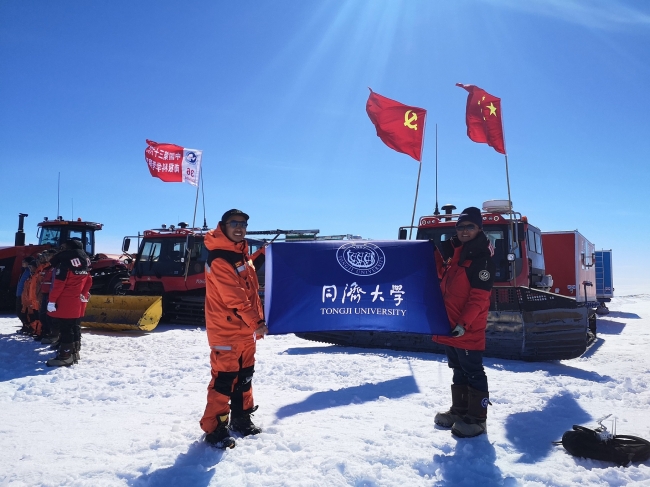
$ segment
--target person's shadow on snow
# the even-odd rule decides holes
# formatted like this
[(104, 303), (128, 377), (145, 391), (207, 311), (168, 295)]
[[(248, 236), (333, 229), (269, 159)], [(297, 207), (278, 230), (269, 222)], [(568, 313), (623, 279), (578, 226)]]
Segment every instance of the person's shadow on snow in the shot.
[(14, 334), (10, 335), (0, 335), (0, 382), (4, 382), (19, 378), (46, 374), (46, 373), (54, 369), (49, 368), (45, 365), (45, 361), (56, 356), (55, 352), (50, 350), (49, 346), (43, 345), (36, 341), (31, 337)]
[(440, 486), (479, 486), (483, 487), (498, 486), (514, 486), (518, 484), (515, 478), (504, 478), (496, 463), (496, 452), (489, 440), (489, 436), (484, 434), (474, 438), (456, 438), (456, 446), (446, 446), (449, 451), (442, 454), (436, 454), (431, 462), (419, 462), (413, 466), (422, 476), (433, 481), (431, 485)]
[(537, 409), (526, 412), (511, 414), (505, 422), (506, 438), (523, 455), (519, 458), (518, 463), (536, 463), (550, 454), (552, 450), (558, 448), (553, 442), (561, 439), (564, 432), (572, 429), (573, 424), (584, 424), (592, 420), (591, 416), (583, 409), (569, 393), (565, 392), (550, 399), (542, 409)]
[(172, 466), (161, 468), (128, 481), (129, 487), (167, 487), (172, 486), (177, 487), (207, 487), (210, 483), (215, 472), (215, 465), (220, 462), (226, 452), (214, 448), (203, 442), (197, 441), (191, 444), (187, 452), (179, 455)]

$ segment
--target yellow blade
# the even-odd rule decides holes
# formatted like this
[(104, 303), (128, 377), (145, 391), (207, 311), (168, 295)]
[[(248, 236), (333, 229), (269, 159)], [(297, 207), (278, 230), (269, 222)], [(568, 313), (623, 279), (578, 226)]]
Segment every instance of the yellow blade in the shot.
[(85, 315), (82, 319), (81, 326), (87, 327), (118, 330), (132, 330), (151, 331), (156, 327), (162, 316), (162, 296), (125, 296), (103, 295), (92, 295), (86, 308)]

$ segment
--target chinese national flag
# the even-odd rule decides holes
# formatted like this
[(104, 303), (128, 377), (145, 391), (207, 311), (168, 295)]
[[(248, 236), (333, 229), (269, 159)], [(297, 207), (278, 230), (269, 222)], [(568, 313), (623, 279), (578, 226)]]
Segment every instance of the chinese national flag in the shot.
[(145, 160), (152, 176), (157, 177), (166, 182), (185, 182), (198, 187), (202, 156), (202, 151), (193, 149), (184, 148), (175, 144), (163, 143), (159, 143), (146, 139), (147, 145), (145, 152)]
[(505, 147), (502, 124), (500, 98), (491, 95), (479, 87), (472, 85), (465, 85), (458, 83), (455, 85), (461, 87), (469, 92), (466, 109), (466, 118), (467, 132), (468, 136), (472, 141), (480, 143), (486, 143), (500, 153), (505, 154)]
[(404, 153), (412, 157), (417, 161), (421, 161), (421, 156), (426, 110), (416, 107), (406, 105), (380, 95), (371, 90), (366, 106), (367, 114), (376, 128), (377, 136), (389, 147), (396, 151)]

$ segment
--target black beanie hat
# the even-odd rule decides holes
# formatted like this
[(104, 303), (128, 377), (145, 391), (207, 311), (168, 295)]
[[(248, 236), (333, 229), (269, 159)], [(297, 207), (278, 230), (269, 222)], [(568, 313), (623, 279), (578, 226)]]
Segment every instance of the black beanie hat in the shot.
[(458, 219), (456, 224), (457, 226), (464, 222), (468, 222), (473, 223), (478, 226), (479, 229), (482, 229), (483, 225), (482, 220), (481, 210), (476, 207), (469, 207), (464, 209)]
[(233, 216), (242, 216), (247, 222), (249, 219), (249, 215), (240, 210), (236, 209), (232, 209), (227, 211), (222, 215), (221, 222), (225, 223)]

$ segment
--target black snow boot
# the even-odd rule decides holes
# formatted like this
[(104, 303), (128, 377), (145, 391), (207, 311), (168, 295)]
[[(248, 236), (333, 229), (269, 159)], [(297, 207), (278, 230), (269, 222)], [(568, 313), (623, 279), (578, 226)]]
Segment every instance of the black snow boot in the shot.
[(231, 414), (230, 429), (233, 431), (238, 433), (244, 437), (261, 433), (262, 429), (258, 427), (251, 421), (251, 417), (258, 408), (258, 405), (248, 410), (240, 410), (242, 411), (231, 410)]
[(56, 357), (47, 361), (46, 365), (50, 367), (66, 366), (70, 366), (74, 363), (73, 352), (74, 343), (62, 343)]
[(73, 357), (74, 363), (78, 363), (80, 359), (80, 353), (81, 342), (76, 340), (73, 344)]
[(452, 405), (448, 411), (437, 413), (434, 419), (435, 424), (445, 428), (451, 428), (456, 421), (460, 421), (467, 412), (468, 410), (468, 385), (464, 384), (461, 385), (453, 384), (451, 385)]
[(489, 393), (477, 390), (471, 387), (468, 388), (469, 393), (468, 410), (467, 414), (459, 421), (457, 421), (453, 424), (451, 432), (456, 436), (465, 438), (468, 437), (474, 437), (487, 432), (486, 426), (487, 412), (487, 408), (489, 404)]
[(215, 447), (220, 449), (233, 448), (236, 446), (235, 440), (231, 435), (228, 426), (228, 414), (217, 416), (218, 424), (214, 431), (205, 436), (205, 441)]
[(41, 344), (46, 345), (50, 345), (58, 341), (60, 336), (56, 335), (50, 335), (52, 334), (45, 336), (44, 335), (41, 341)]

